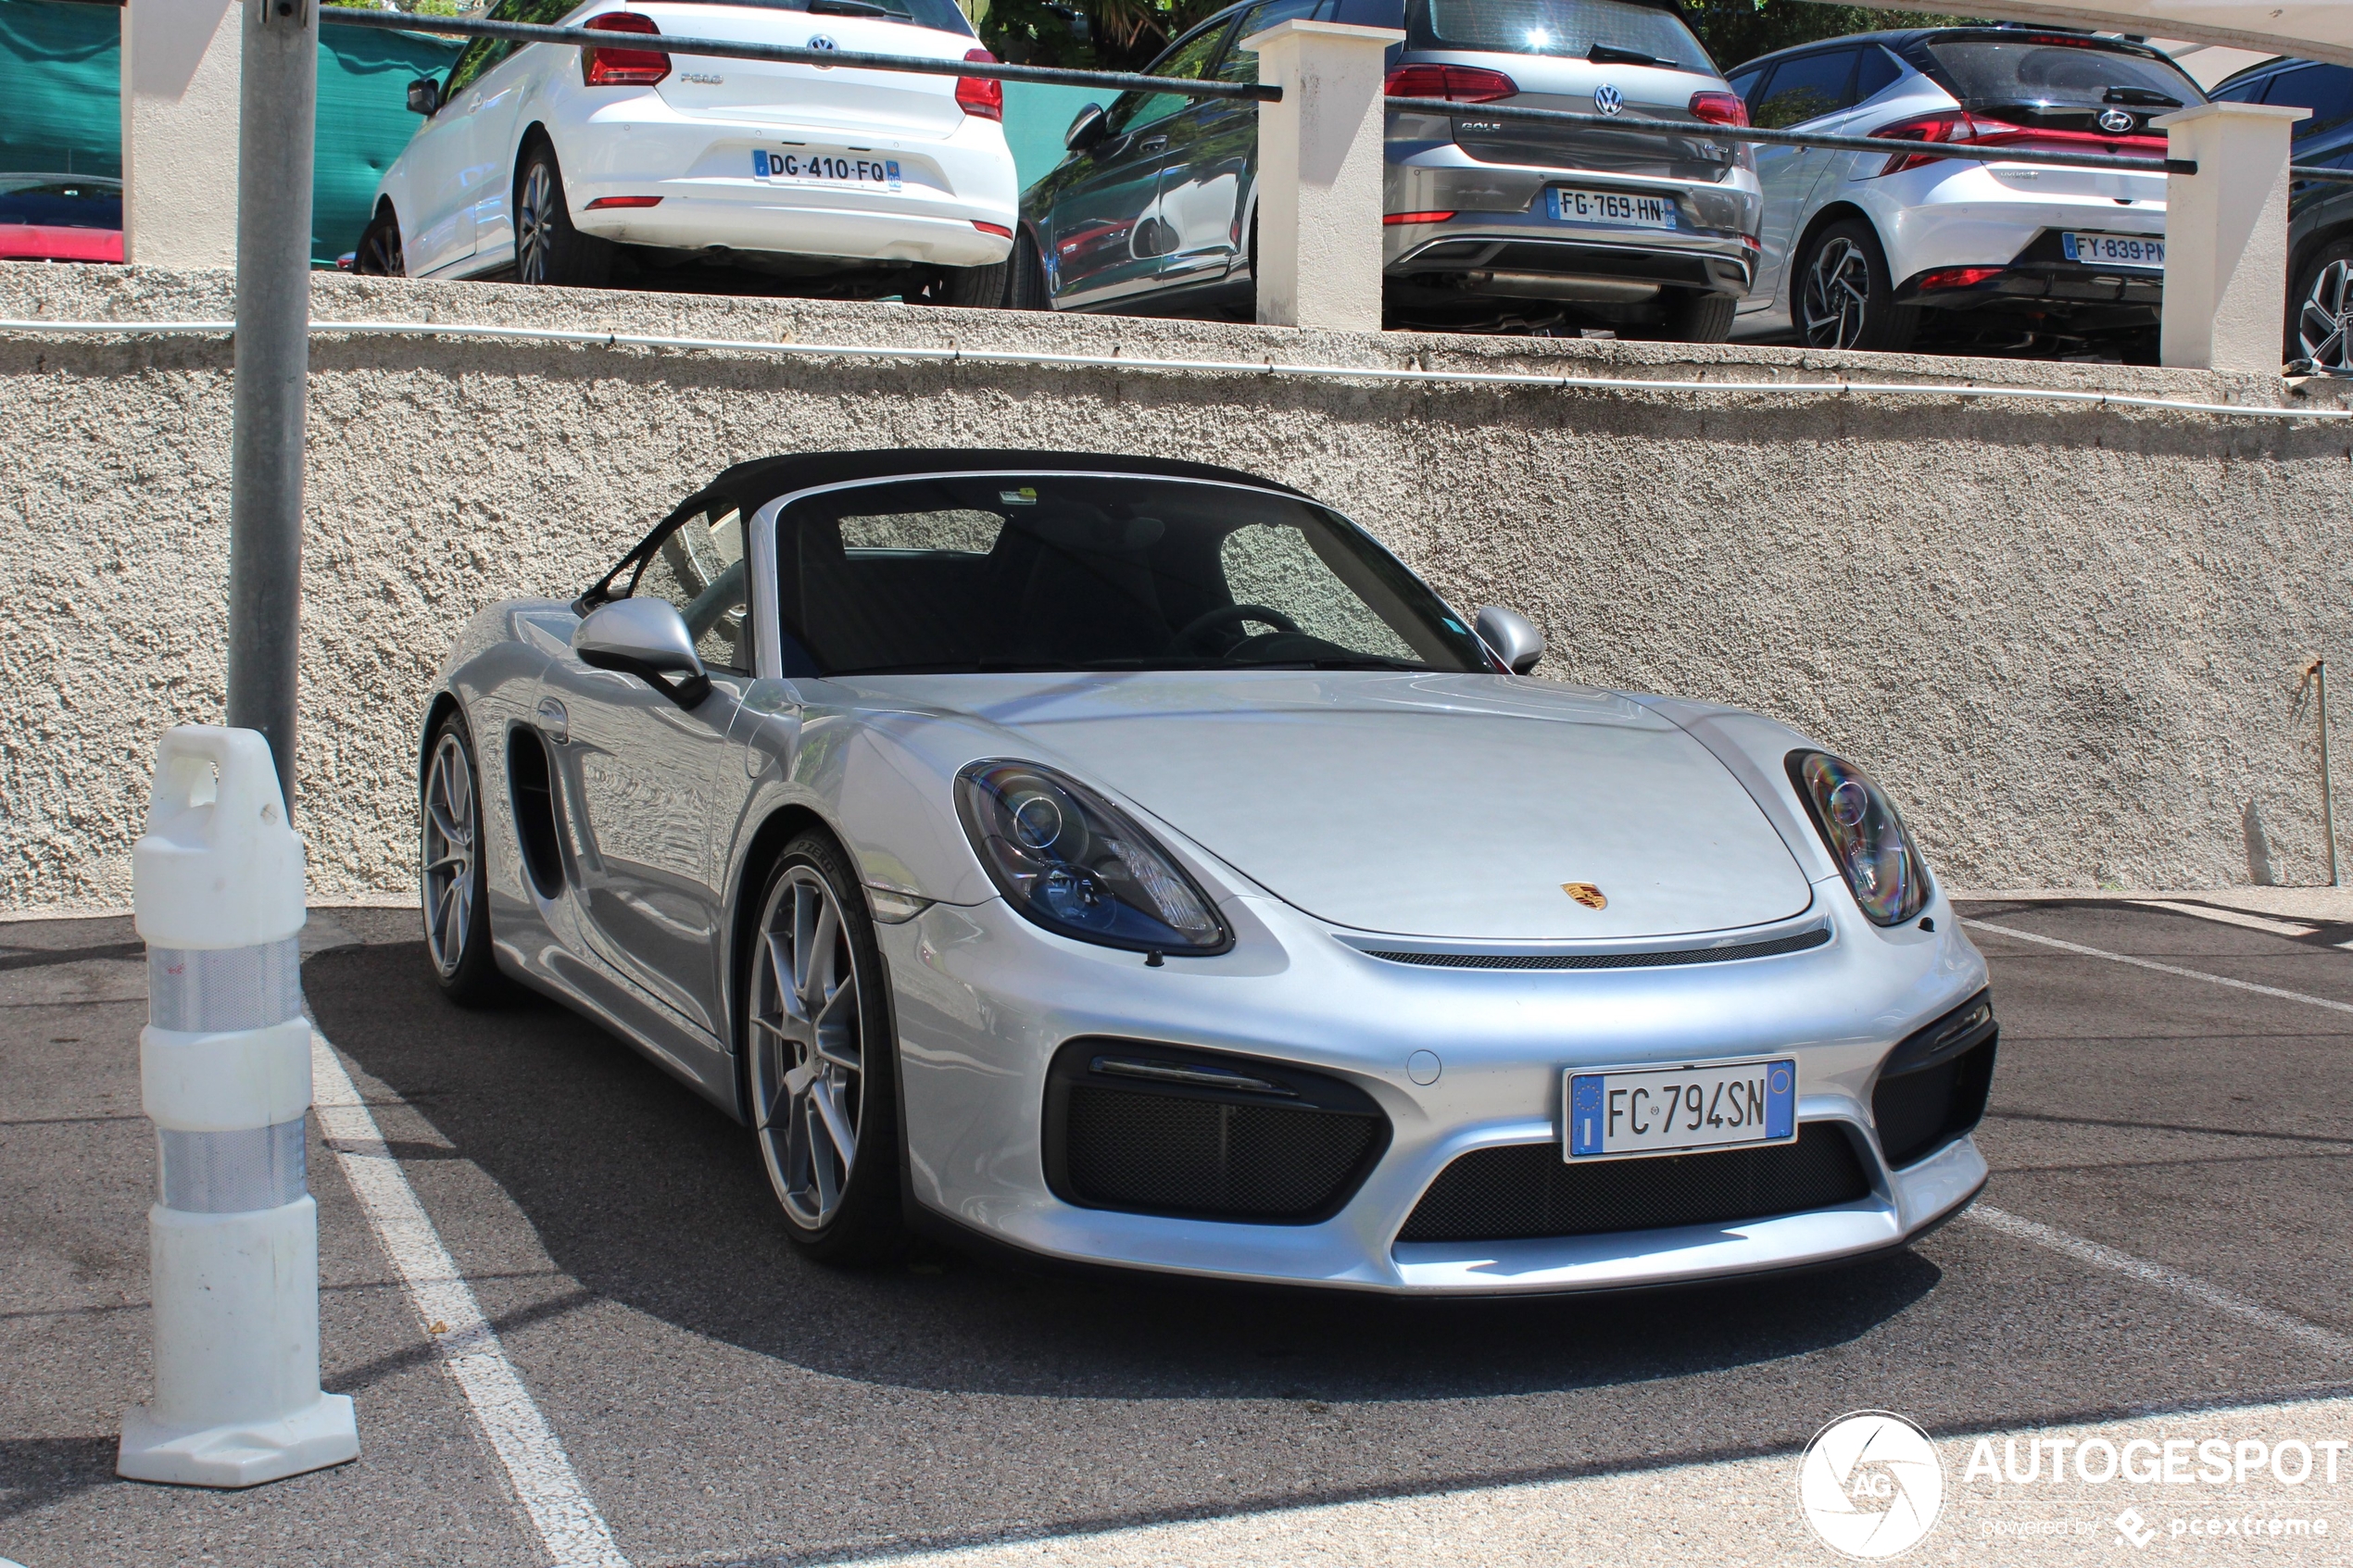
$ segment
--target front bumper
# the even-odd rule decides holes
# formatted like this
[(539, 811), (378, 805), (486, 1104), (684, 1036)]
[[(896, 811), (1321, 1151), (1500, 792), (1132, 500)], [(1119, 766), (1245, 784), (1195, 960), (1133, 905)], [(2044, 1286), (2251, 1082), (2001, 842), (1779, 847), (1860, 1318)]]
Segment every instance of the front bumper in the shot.
[[(573, 222), (580, 232), (615, 242), (682, 250), (725, 249), (772, 254), (971, 267), (996, 264), (1009, 255), (1016, 204), (1014, 166), (998, 123), (970, 117), (947, 137), (935, 138), (683, 115), (650, 92), (603, 107), (559, 142)], [(848, 152), (853, 161), (888, 167), (891, 180), (822, 185), (758, 175), (753, 156), (789, 147)], [(656, 207), (589, 209), (599, 197), (661, 197)]]
[[(1232, 952), (1147, 968), (1141, 957), (1059, 939), (1029, 924), (1001, 902), (938, 907), (881, 933), (896, 1001), (912, 1198), (925, 1208), (1000, 1242), (1059, 1259), (1227, 1279), (1418, 1294), (1558, 1292), (1668, 1284), (1824, 1263), (1896, 1246), (1951, 1214), (1982, 1185), (1988, 1167), (1968, 1136), (1899, 1172), (1886, 1166), (1871, 1126), (1870, 1089), (1881, 1060), (1900, 1037), (1982, 988), (1986, 970), (1939, 896), (1934, 933), (1871, 928), (1834, 880), (1791, 929), (1829, 922), (1829, 944), (1778, 958), (1667, 968), (1528, 972), (1425, 967), (1378, 960), (1346, 945), (1334, 929), (1265, 897), (1235, 897), (1223, 906), (1239, 936)], [(1800, 1123), (1841, 1123), (1853, 1133), (1870, 1190), (1852, 1203), (1752, 1221), (1531, 1240), (1400, 1243), (1395, 1239), (1430, 1184), (1460, 1154), (1499, 1145), (1559, 1144), (1563, 1067), (1749, 1058), (1768, 1053), (1796, 1057)], [(1391, 1127), (1390, 1146), (1342, 1209), (1316, 1224), (1247, 1223), (1083, 1208), (1056, 1197), (1044, 1177), (1046, 1070), (1059, 1045), (1079, 1035), (1109, 1035), (1276, 1060), (1342, 1077), (1378, 1102)], [(1415, 1052), (1436, 1051), (1443, 1066), (1434, 1084), (1417, 1084), (1406, 1064)]]

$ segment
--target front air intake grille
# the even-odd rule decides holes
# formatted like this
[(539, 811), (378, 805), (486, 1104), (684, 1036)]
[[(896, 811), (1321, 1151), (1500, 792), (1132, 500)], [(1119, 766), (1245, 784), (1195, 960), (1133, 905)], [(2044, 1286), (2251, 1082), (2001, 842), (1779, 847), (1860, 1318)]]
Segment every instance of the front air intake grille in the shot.
[(1582, 1162), (1567, 1161), (1557, 1142), (1472, 1150), (1451, 1162), (1426, 1193), (1397, 1238), (1401, 1243), (1487, 1241), (1574, 1236), (1740, 1222), (1830, 1207), (1867, 1197), (1871, 1185), (1849, 1135), (1838, 1123), (1805, 1123), (1795, 1143), (1688, 1155)]
[(1426, 966), (1499, 970), (1587, 970), (1652, 967), (1721, 962), (1765, 958), (1811, 949), (1829, 943), (1831, 933), (1825, 927), (1752, 944), (1702, 948), (1597, 954), (1487, 954), (1364, 949), (1371, 957), (1393, 962)]
[(1872, 1096), (1873, 1115), (1883, 1153), (1891, 1168), (1912, 1165), (1972, 1131), (1986, 1111), (1999, 1035), (1988, 993), (1983, 992), (1910, 1035), (1889, 1054)]
[(1048, 1079), (1044, 1149), (1047, 1179), (1055, 1195), (1080, 1207), (1265, 1223), (1311, 1223), (1330, 1217), (1353, 1196), (1390, 1140), (1389, 1120), (1370, 1096), (1340, 1079), (1271, 1061), (1156, 1044), (1098, 1037), (1074, 1040), (1058, 1052)]

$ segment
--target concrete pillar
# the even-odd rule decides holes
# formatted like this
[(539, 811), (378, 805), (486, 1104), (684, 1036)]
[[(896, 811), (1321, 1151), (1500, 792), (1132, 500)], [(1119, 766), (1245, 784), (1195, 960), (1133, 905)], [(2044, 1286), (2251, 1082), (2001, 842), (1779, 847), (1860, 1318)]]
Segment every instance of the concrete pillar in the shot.
[(237, 187), (242, 16), (233, 0), (126, 0), (121, 18), (121, 132), (125, 261), (181, 268), (233, 268), (236, 259)]
[(2282, 368), (2287, 263), (2288, 182), (2292, 124), (2309, 116), (2306, 109), (2223, 102), (2196, 106), (2152, 120), (2169, 132), (2169, 157), (2196, 161), (2198, 173), (2169, 175), (2161, 360), (2165, 367), (2275, 373)]
[(1283, 101), (1259, 105), (1256, 287), (1258, 321), (1265, 324), (1365, 331), (1380, 328), (1385, 111), (1383, 103), (1384, 51), (1405, 35), (1396, 30), (1293, 19), (1242, 39), (1240, 46), (1257, 53), (1261, 82), (1283, 87)]

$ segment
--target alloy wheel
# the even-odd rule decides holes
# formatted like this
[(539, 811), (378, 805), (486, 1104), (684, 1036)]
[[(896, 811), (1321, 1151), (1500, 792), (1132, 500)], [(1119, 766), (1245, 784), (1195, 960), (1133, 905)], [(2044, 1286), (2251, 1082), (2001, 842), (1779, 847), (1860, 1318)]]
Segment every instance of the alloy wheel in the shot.
[(1850, 348), (1860, 339), (1866, 326), (1871, 284), (1869, 260), (1860, 246), (1843, 235), (1831, 239), (1816, 253), (1802, 291), (1801, 327), (1807, 345), (1818, 347)]
[(2353, 261), (2336, 259), (2320, 270), (2299, 310), (2297, 329), (2303, 356), (2321, 368), (2330, 370), (2353, 370)]
[(462, 960), (473, 905), (477, 817), (471, 761), (459, 734), (449, 731), (441, 736), (426, 775), (422, 830), (422, 898), (425, 930), (431, 954), (442, 976), (455, 975)]
[(550, 219), (554, 201), (561, 198), (555, 193), (555, 181), (548, 164), (544, 159), (534, 161), (527, 169), (515, 220), (517, 241), (517, 277), (523, 283), (546, 282), (548, 270), (548, 253), (551, 242)]
[(838, 1213), (857, 1155), (863, 1107), (862, 1012), (856, 959), (837, 900), (824, 877), (807, 865), (793, 865), (775, 884), (762, 915), (751, 996), (751, 1085), (761, 1150), (779, 1200), (802, 1229), (820, 1230)]

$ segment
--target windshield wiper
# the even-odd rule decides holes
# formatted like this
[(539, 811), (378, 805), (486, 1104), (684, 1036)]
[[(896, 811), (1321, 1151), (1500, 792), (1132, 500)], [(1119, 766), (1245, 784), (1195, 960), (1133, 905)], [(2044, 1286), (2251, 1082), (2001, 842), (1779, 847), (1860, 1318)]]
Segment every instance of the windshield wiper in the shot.
[(1591, 45), (1587, 57), (1592, 63), (1664, 67), (1675, 67), (1679, 62), (1641, 51), (1598, 42)]
[(2112, 87), (2107, 89), (2102, 98), (2104, 103), (2176, 108), (2183, 107), (2183, 101), (2159, 91), (2140, 87)]

